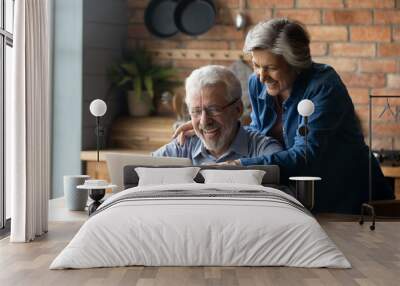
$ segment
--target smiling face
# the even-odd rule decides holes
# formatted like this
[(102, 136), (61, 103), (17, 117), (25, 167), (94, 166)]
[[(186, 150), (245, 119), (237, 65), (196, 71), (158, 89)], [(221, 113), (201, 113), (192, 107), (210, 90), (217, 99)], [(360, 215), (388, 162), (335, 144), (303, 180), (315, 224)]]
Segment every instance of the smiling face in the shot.
[(202, 141), (210, 153), (216, 157), (220, 156), (226, 152), (233, 140), (237, 131), (237, 124), (243, 110), (242, 104), (240, 100), (233, 103), (228, 101), (224, 95), (227, 92), (224, 84), (220, 83), (210, 86), (204, 87), (196, 94), (192, 94), (190, 98), (189, 111), (191, 115), (191, 120), (196, 134)]
[(252, 53), (252, 60), (255, 72), (259, 78), (261, 82), (265, 84), (267, 87), (268, 94), (272, 96), (276, 96), (280, 95), (285, 99), (289, 97), (292, 86), (297, 74), (293, 68), (286, 62), (282, 56), (273, 54), (267, 50), (253, 50)]

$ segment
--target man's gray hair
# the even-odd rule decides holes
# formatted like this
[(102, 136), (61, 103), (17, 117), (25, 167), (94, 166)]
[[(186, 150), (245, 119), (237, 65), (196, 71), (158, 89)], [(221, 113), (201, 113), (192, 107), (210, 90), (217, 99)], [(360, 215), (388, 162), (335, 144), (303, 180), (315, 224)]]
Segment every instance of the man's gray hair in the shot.
[(194, 70), (186, 80), (185, 84), (186, 94), (185, 101), (188, 107), (190, 102), (191, 97), (197, 93), (202, 89), (209, 86), (213, 86), (221, 83), (225, 85), (226, 92), (223, 96), (230, 102), (241, 98), (242, 94), (241, 86), (239, 81), (232, 71), (226, 67), (218, 65), (208, 65)]
[(310, 37), (304, 26), (300, 22), (283, 18), (279, 18), (261, 22), (259, 23), (248, 32), (245, 42), (243, 50), (246, 54), (258, 49), (265, 49), (274, 54), (283, 56), (287, 63), (298, 70), (305, 69), (311, 66), (312, 62), (309, 45), (310, 43)]

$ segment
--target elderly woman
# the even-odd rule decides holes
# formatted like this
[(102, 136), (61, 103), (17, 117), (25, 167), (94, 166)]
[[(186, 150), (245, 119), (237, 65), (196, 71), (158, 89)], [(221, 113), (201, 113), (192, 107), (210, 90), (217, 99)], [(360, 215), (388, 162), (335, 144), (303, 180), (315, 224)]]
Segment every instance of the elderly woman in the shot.
[[(280, 166), (284, 177), (296, 175), (315, 175), (323, 178), (316, 193), (316, 211), (352, 213), (359, 212), (362, 203), (368, 200), (368, 164), (369, 150), (364, 141), (363, 134), (355, 113), (353, 104), (345, 86), (338, 75), (332, 67), (312, 62), (309, 45), (310, 41), (308, 33), (300, 23), (284, 19), (274, 19), (257, 25), (247, 34), (243, 51), (251, 54), (255, 72), (249, 79), (249, 94), (252, 105), (251, 124), (249, 128), (274, 137), (280, 140), (287, 150), (271, 155), (258, 158), (240, 159), (241, 165), (262, 164), (276, 164)], [(305, 146), (304, 137), (299, 134), (299, 127), (303, 124), (302, 117), (298, 114), (297, 105), (303, 99), (310, 99), (315, 104), (315, 112), (309, 117), (307, 155), (307, 162), (305, 158)], [(386, 198), (393, 198), (393, 194), (386, 184), (378, 163), (373, 159), (373, 194), (375, 199)]]
[[(315, 195), (315, 211), (346, 213), (359, 213), (362, 203), (368, 201), (369, 150), (364, 141), (363, 135), (350, 97), (345, 86), (333, 68), (327, 65), (312, 62), (310, 51), (310, 38), (304, 27), (298, 22), (285, 19), (274, 19), (258, 24), (249, 32), (245, 40), (244, 51), (251, 54), (255, 72), (249, 79), (249, 94), (252, 106), (251, 123), (248, 128), (276, 138), (285, 146), (285, 150), (266, 156), (254, 158), (244, 158), (231, 162), (235, 164), (247, 165), (262, 164), (276, 164), (280, 166), (284, 178), (300, 175), (310, 175), (322, 177), (322, 181), (318, 183)], [(387, 185), (375, 158), (372, 162), (372, 188), (373, 199), (393, 199), (393, 193)], [(299, 129), (303, 124), (303, 118), (298, 114), (297, 105), (303, 99), (310, 99), (315, 104), (315, 111), (309, 118), (308, 127), (307, 162), (305, 158), (305, 139), (299, 133)]]

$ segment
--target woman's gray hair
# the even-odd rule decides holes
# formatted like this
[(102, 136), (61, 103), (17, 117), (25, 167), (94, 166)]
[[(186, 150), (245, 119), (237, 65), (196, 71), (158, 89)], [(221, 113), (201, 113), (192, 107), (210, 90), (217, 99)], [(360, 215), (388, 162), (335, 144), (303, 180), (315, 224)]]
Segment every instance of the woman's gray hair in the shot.
[(185, 82), (186, 95), (185, 100), (188, 107), (192, 96), (199, 94), (199, 91), (204, 88), (209, 86), (213, 86), (221, 83), (226, 87), (226, 92), (223, 96), (230, 102), (241, 98), (242, 94), (241, 86), (239, 81), (232, 71), (227, 68), (223, 66), (217, 65), (208, 65), (197, 69), (192, 72)]
[(248, 32), (243, 50), (246, 54), (258, 49), (265, 49), (274, 54), (283, 56), (287, 63), (298, 70), (305, 69), (311, 66), (312, 62), (310, 51), (310, 37), (304, 26), (300, 22), (283, 18), (279, 18), (261, 22), (259, 23)]

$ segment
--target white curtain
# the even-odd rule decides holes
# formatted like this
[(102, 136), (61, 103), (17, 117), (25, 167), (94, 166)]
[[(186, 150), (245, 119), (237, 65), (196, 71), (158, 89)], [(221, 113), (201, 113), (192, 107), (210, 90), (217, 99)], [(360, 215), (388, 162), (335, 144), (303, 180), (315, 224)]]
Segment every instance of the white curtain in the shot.
[(50, 76), (49, 72), (50, 52), (49, 36), (50, 37), (48, 0), (17, 0), (15, 4), (14, 58), (13, 91), (10, 101), (11, 110), (6, 115), (7, 124), (11, 137), (8, 141), (12, 143), (5, 147), (9, 155), (11, 198), (11, 231), (10, 242), (26, 242), (30, 241), (46, 232), (48, 228), (48, 205), (50, 185), (50, 156), (51, 152), (50, 137), (51, 125)]

